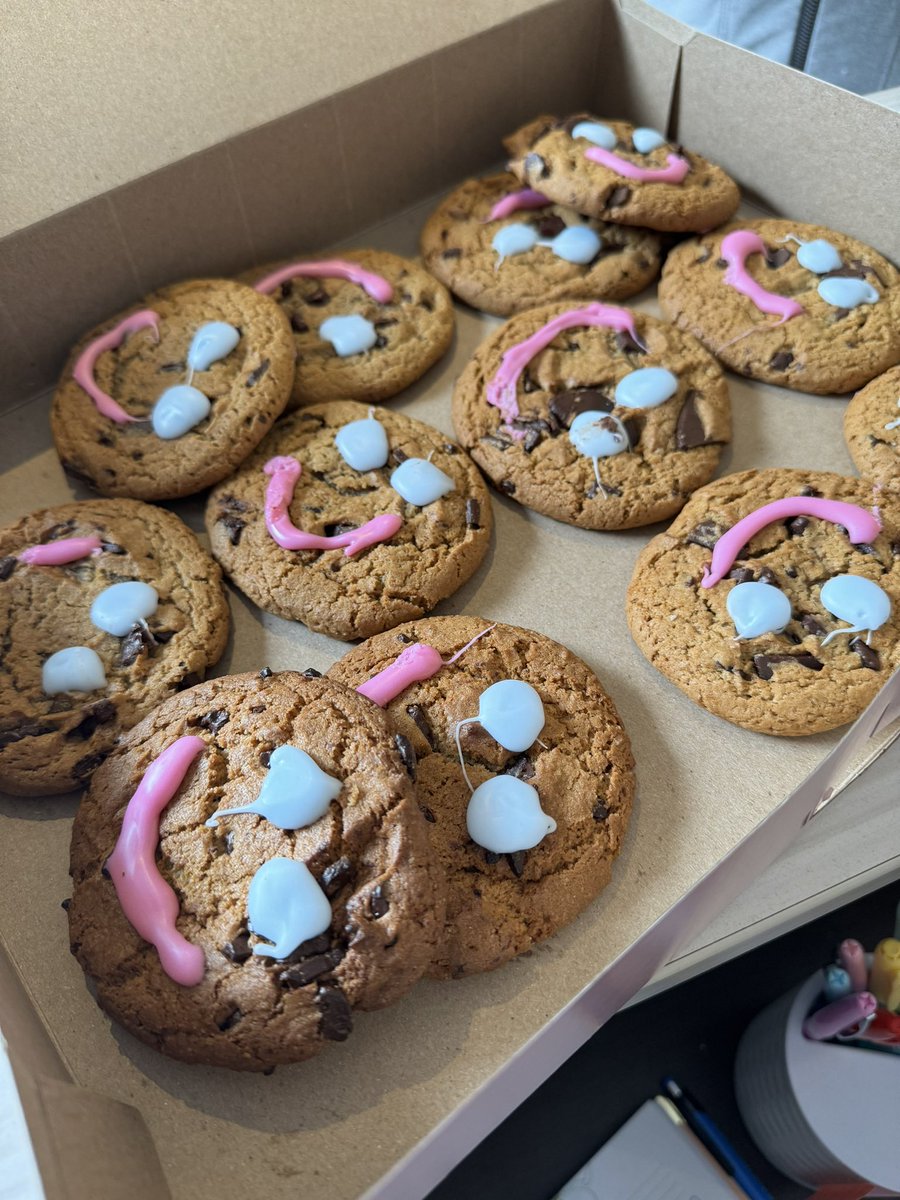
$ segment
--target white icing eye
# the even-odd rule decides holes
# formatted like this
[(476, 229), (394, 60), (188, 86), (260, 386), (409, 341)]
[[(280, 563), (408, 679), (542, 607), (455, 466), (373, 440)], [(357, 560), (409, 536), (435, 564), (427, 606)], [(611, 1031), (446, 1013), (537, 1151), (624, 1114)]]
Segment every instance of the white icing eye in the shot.
[(617, 136), (613, 129), (607, 125), (599, 123), (584, 121), (575, 125), (570, 133), (573, 138), (584, 138), (596, 145), (608, 150), (614, 149), (617, 143)]
[(789, 599), (780, 589), (770, 584), (758, 582), (743, 582), (735, 585), (727, 596), (726, 609), (734, 622), (738, 637), (752, 639), (768, 633), (781, 633), (790, 621), (792, 613)]
[(831, 577), (821, 588), (820, 599), (823, 606), (834, 616), (840, 620), (850, 622), (851, 627), (832, 631), (821, 641), (823, 646), (840, 634), (853, 634), (865, 631), (870, 635), (888, 620), (892, 607), (890, 597), (877, 583), (865, 577), (847, 574)]
[(800, 243), (796, 254), (797, 260), (801, 266), (815, 273), (820, 274), (839, 269), (842, 265), (842, 260), (839, 252), (831, 243), (823, 239), (816, 239), (806, 243)]
[(200, 327), (194, 335), (187, 357), (187, 367), (193, 371), (205, 371), (215, 362), (227, 356), (237, 345), (240, 339), (240, 333), (233, 325), (218, 321), (208, 323)]
[(538, 234), (535, 228), (522, 222), (505, 226), (496, 232), (492, 240), (492, 247), (499, 257), (498, 267), (505, 258), (526, 252), (538, 244)]
[(433, 502), (455, 489), (454, 481), (441, 470), (426, 460), (419, 458), (406, 458), (393, 472), (390, 479), (391, 486), (408, 503), (421, 507)]
[(344, 461), (354, 470), (365, 471), (377, 469), (386, 465), (389, 453), (389, 445), (386, 431), (380, 422), (373, 418), (365, 418), (348, 423), (339, 429), (335, 437), (335, 444)]
[(172, 440), (182, 436), (208, 416), (211, 409), (210, 401), (201, 391), (187, 384), (172, 386), (164, 392), (155, 403), (151, 416), (152, 426), (157, 436), (165, 440)]
[(107, 682), (102, 661), (93, 649), (81, 646), (64, 648), (50, 656), (44, 663), (42, 669), (42, 689), (46, 695), (54, 695), (63, 692), (89, 692), (106, 687)]
[(880, 293), (866, 281), (847, 277), (828, 277), (819, 283), (817, 290), (823, 300), (838, 308), (851, 309), (865, 303), (869, 304), (876, 303), (880, 298)]
[(275, 945), (255, 945), (253, 954), (278, 959), (287, 958), (300, 944), (325, 932), (330, 928), (332, 917), (330, 902), (305, 864), (292, 859), (277, 857), (267, 861), (256, 871), (250, 884), (247, 903), (249, 930)]
[(153, 615), (158, 605), (158, 594), (153, 587), (140, 581), (127, 581), (109, 586), (98, 594), (91, 605), (90, 618), (93, 624), (104, 631), (118, 637), (124, 637), (135, 625)]
[(341, 782), (321, 769), (304, 750), (286, 744), (278, 747), (271, 753), (268, 771), (256, 800), (248, 805), (219, 811), (205, 823), (214, 829), (222, 817), (245, 813), (257, 814), (282, 830), (295, 830), (311, 825), (326, 814), (332, 801), (338, 797), (342, 786)]
[(321, 324), (318, 331), (321, 338), (330, 342), (340, 357), (346, 357), (369, 350), (374, 346), (377, 340), (377, 335), (373, 324), (360, 314), (334, 316), (327, 319)]
[(667, 140), (660, 132), (651, 128), (641, 127), (634, 129), (631, 140), (635, 150), (641, 154), (646, 154), (659, 147), (666, 144)]
[(615, 390), (615, 401), (617, 405), (630, 408), (653, 408), (663, 403), (674, 395), (678, 388), (678, 378), (666, 368), (648, 367), (632, 371), (619, 382)]
[(526, 682), (518, 680), (502, 680), (487, 688), (481, 695), (479, 702), (478, 720), (491, 736), (504, 748), (513, 752), (522, 752), (534, 743), (545, 723), (543, 704), (536, 690)]
[(484, 782), (473, 792), (468, 805), (466, 819), (468, 832), (473, 841), (491, 852), (499, 854), (531, 849), (557, 828), (555, 820), (542, 810), (536, 789), (511, 775), (498, 775)]
[(577, 415), (570, 426), (569, 433), (570, 441), (579, 453), (592, 458), (611, 457), (629, 449), (628, 436), (621, 421), (609, 414), (588, 410)]
[(594, 259), (601, 249), (603, 244), (601, 239), (595, 231), (587, 226), (573, 225), (560, 232), (550, 243), (552, 251), (559, 258), (578, 265), (586, 265)]

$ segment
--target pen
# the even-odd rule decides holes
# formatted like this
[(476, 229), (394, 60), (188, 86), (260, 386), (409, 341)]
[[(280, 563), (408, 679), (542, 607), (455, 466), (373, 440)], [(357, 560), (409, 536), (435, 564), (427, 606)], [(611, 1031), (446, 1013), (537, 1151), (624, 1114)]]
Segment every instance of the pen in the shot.
[(868, 992), (858, 992), (835, 1001), (807, 1017), (802, 1026), (803, 1035), (810, 1039), (819, 1041), (826, 1040), (858, 1024), (875, 1011), (877, 1004), (875, 996)]
[(886, 938), (879, 943), (874, 952), (870, 977), (870, 988), (882, 1006), (892, 1012), (900, 1008), (900, 940), (893, 938)]
[(847, 939), (840, 944), (838, 951), (838, 964), (846, 970), (850, 978), (852, 990), (856, 992), (861, 992), (867, 989), (867, 972), (864, 949), (860, 943), (854, 939)]
[(662, 1080), (662, 1088), (679, 1110), (690, 1128), (725, 1170), (748, 1196), (749, 1200), (773, 1200), (771, 1194), (749, 1169), (705, 1111), (669, 1076)]
[(825, 979), (824, 990), (825, 999), (829, 1002), (839, 999), (851, 993), (852, 987), (849, 974), (843, 967), (836, 965), (830, 965), (824, 968)]

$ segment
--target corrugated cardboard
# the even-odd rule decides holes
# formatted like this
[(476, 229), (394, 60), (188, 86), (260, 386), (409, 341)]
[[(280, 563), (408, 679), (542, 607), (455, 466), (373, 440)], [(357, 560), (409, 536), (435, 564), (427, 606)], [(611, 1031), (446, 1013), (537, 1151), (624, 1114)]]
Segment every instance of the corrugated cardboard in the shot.
[[(71, 1077), (87, 1089), (136, 1106), (148, 1123), (175, 1200), (260, 1194), (337, 1200), (359, 1194), (427, 1137), (378, 1195), (418, 1196), (644, 982), (668, 955), (787, 844), (898, 701), (900, 679), (872, 705), (847, 742), (837, 733), (789, 742), (742, 732), (695, 708), (640, 657), (627, 634), (622, 603), (635, 557), (653, 530), (601, 535), (554, 523), (496, 496), (497, 529), (489, 560), (468, 585), (439, 608), (532, 626), (570, 646), (600, 674), (633, 736), (640, 789), (631, 830), (609, 888), (581, 919), (532, 953), (490, 975), (451, 983), (423, 983), (393, 1009), (358, 1017), (355, 1035), (309, 1063), (254, 1078), (174, 1063), (137, 1042), (102, 1017), (68, 949), (61, 900), (68, 895), (67, 858), (72, 800), (0, 801), (0, 935)], [(893, 144), (900, 119), (852, 97), (845, 102), (861, 145), (843, 132), (836, 90), (691, 33), (635, 2), (624, 12), (609, 0), (560, 0), (235, 138), (0, 242), (0, 298), (29, 338), (30, 358), (13, 337), (6, 347), (19, 381), (0, 426), (0, 508), (6, 518), (73, 494), (49, 448), (45, 397), (22, 402), (53, 375), (71, 340), (94, 321), (173, 275), (232, 269), (282, 253), (321, 248), (378, 221), (358, 242), (412, 253), (427, 206), (409, 206), (497, 159), (500, 135), (536, 112), (589, 108), (665, 126), (688, 145), (708, 150), (777, 209), (805, 220), (833, 219), (891, 254), (898, 248), (883, 220), (882, 193), (855, 191), (856, 173), (873, 146)], [(736, 434), (722, 472), (760, 464), (852, 471), (840, 432), (843, 404), (731, 379)], [(264, 613), (232, 594), (235, 635), (219, 671), (271, 667), (328, 667), (342, 646)], [(394, 403), (448, 432), (451, 385), (476, 344), (495, 323), (460, 309), (455, 347), (449, 358)], [(770, 139), (790, 139), (794, 168), (786, 174), (783, 152), (764, 154)], [(833, 131), (844, 158), (822, 157), (822, 129)], [(749, 102), (754, 62), (766, 86)], [(176, 506), (198, 530), (200, 506)], [(840, 221), (840, 198), (854, 197)]]

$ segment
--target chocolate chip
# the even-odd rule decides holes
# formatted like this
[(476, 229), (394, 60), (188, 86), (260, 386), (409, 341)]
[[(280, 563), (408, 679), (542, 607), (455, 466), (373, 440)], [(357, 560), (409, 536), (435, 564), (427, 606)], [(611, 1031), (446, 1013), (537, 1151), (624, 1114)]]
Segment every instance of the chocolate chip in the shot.
[(872, 648), (862, 639), (857, 637), (850, 641), (849, 648), (857, 653), (861, 660), (862, 666), (877, 671), (881, 669), (880, 657), (877, 651)]
[(861, 542), (855, 544), (855, 549), (859, 552), (865, 554), (874, 554), (876, 549), (870, 544)]
[(568, 428), (574, 418), (586, 411), (612, 412), (615, 406), (613, 401), (596, 388), (581, 388), (558, 393), (550, 399), (549, 410), (561, 426)]
[(72, 769), (73, 776), (77, 779), (83, 779), (92, 774), (107, 756), (107, 752), (98, 752), (86, 756), (76, 762)]
[(720, 269), (724, 269), (727, 268), (728, 264), (726, 260), (720, 257), (716, 261), (715, 266)]
[(481, 527), (479, 523), (480, 515), (480, 504), (478, 500), (473, 498), (466, 499), (466, 524), (469, 529), (478, 529)]
[(402, 462), (406, 461), (409, 456), (401, 449), (399, 447), (392, 449), (392, 458), (397, 464), (401, 464)]
[(785, 573), (789, 578), (796, 579), (798, 576), (798, 572), (796, 568), (792, 566), (785, 567)]
[(71, 898), (66, 898), (60, 902), (60, 906), (64, 911), (68, 912), (70, 908), (71, 904)]
[(626, 331), (617, 331), (614, 338), (615, 345), (620, 352), (626, 354), (643, 354), (647, 351)]
[(514, 494), (516, 490), (516, 484), (510, 480), (501, 480), (497, 485), (499, 490), (505, 494), (510, 495)]
[(520, 780), (525, 781), (534, 777), (535, 773), (535, 769), (534, 765), (527, 755), (523, 753), (506, 766), (504, 773)]
[(316, 999), (320, 1012), (320, 1031), (326, 1039), (336, 1041), (346, 1040), (352, 1030), (352, 1018), (349, 1004), (343, 992), (338, 987), (324, 986), (319, 989)]
[(605, 207), (610, 208), (619, 207), (625, 204), (629, 200), (631, 193), (630, 187), (622, 186), (618, 186), (611, 192), (606, 201)]
[(383, 893), (382, 885), (378, 884), (373, 890), (370, 899), (370, 909), (372, 917), (377, 920), (386, 915), (389, 910), (390, 905)]
[(461, 257), (462, 253), (462, 250), (458, 248), (452, 248), (442, 251), (441, 257), (444, 259), (455, 259)]
[(786, 523), (788, 532), (793, 536), (801, 535), (809, 525), (809, 519), (803, 516), (797, 516)]
[(152, 635), (140, 625), (135, 625), (122, 640), (120, 656), (120, 662), (123, 667), (130, 667), (142, 655), (149, 650), (153, 643)]
[(406, 706), (406, 711), (433, 750), (435, 745), (434, 734), (424, 710), (420, 704), (412, 704)]
[(314, 306), (321, 306), (327, 303), (330, 297), (326, 290), (323, 287), (319, 286), (310, 294), (304, 297), (304, 302)]
[(222, 839), (224, 852), (229, 855), (233, 853), (234, 845), (234, 836), (232, 831), (227, 831)]
[(354, 530), (359, 526), (351, 523), (342, 523), (326, 523), (324, 527), (324, 532), (327, 537), (331, 537), (340, 536)]
[(804, 497), (821, 497), (822, 493), (808, 485), (801, 490), (800, 495)]
[(278, 980), (283, 987), (292, 988), (306, 986), (322, 975), (334, 970), (343, 957), (343, 951), (337, 947), (323, 954), (316, 955), (292, 965), (279, 973)]
[(235, 1008), (221, 1021), (217, 1023), (219, 1030), (223, 1032), (227, 1031), (235, 1026), (243, 1019), (244, 1015), (240, 1008)]
[(761, 583), (777, 586), (777, 578), (774, 572), (769, 568), (765, 568), (760, 572), (759, 581)]
[(719, 539), (727, 531), (714, 522), (710, 520), (699, 523), (686, 537), (685, 541), (690, 544), (696, 544), (705, 548), (712, 550)]
[(249, 936), (246, 930), (240, 932), (230, 941), (225, 943), (221, 949), (224, 956), (231, 961), (237, 963), (242, 963), (248, 960), (252, 953), (249, 941)]
[(203, 728), (207, 730), (214, 735), (230, 720), (230, 714), (225, 710), (211, 710), (199, 719), (198, 724)]
[(704, 247), (701, 251), (700, 255), (695, 259), (695, 263), (700, 264), (705, 263), (710, 258), (711, 252), (709, 247)]
[(251, 388), (256, 385), (269, 369), (270, 365), (270, 359), (264, 358), (260, 363), (247, 377), (245, 384), (245, 388)]
[(269, 678), (273, 675), (273, 671), (270, 667), (266, 666), (260, 670), (259, 677), (264, 680)]
[(526, 176), (535, 175), (539, 178), (547, 178), (550, 173), (550, 167), (540, 155), (532, 152), (526, 155), (523, 161), (523, 168)]
[(534, 382), (527, 369), (523, 370), (521, 378), (522, 382), (523, 390), (526, 394), (539, 390), (540, 390), (539, 385)]
[(93, 705), (79, 723), (65, 734), (66, 738), (76, 738), (82, 740), (88, 740), (100, 725), (106, 724), (115, 719), (117, 711), (115, 705), (109, 700), (103, 700)]
[(403, 644), (411, 644), (415, 641), (413, 638), (407, 635), (399, 632), (396, 636), (397, 641)]
[(803, 653), (799, 655), (783, 654), (762, 655), (758, 654), (753, 656), (753, 662), (758, 676), (764, 680), (770, 680), (773, 676), (772, 667), (780, 663), (793, 662), (812, 670), (818, 671), (822, 669), (824, 664), (810, 653)]
[(732, 570), (728, 573), (728, 578), (734, 580), (738, 583), (750, 582), (754, 580), (754, 571), (746, 567), (740, 567)]
[(845, 308), (839, 308), (834, 311), (833, 315), (833, 319), (835, 322), (843, 319), (847, 317), (849, 313), (849, 310)]
[(675, 441), (677, 450), (685, 450), (706, 445), (710, 442), (698, 412), (696, 402), (699, 394), (692, 388), (688, 391), (676, 422)]
[(354, 872), (349, 858), (342, 857), (324, 869), (320, 882), (322, 887), (328, 897), (332, 897), (347, 883), (352, 879)]
[(489, 865), (494, 865), (499, 861), (501, 856), (494, 852), (484, 849), (484, 860)]
[(372, 349), (383, 349), (388, 345), (388, 341), (387, 337), (380, 333), (378, 333)]
[(183, 371), (185, 367), (184, 361), (163, 364), (157, 369), (159, 373), (175, 373)]
[(537, 218), (535, 224), (540, 237), (544, 239), (553, 239), (567, 228), (565, 221), (558, 214), (548, 214)]
[(592, 811), (593, 819), (598, 822), (605, 821), (609, 815), (609, 811), (608, 807), (603, 800), (598, 799)]
[(458, 447), (451, 443), (445, 442), (442, 447), (443, 452), (449, 455), (454, 455), (458, 453)]
[(779, 371), (786, 370), (794, 359), (792, 352), (788, 351), (779, 351), (774, 354), (770, 360), (769, 365), (771, 369)]
[(521, 877), (524, 870), (526, 855), (525, 851), (521, 850), (505, 855), (513, 874), (517, 877)]
[(429, 823), (436, 823), (436, 819), (434, 814), (431, 809), (421, 804), (419, 806), (423, 816)]
[(272, 751), (267, 750), (260, 753), (258, 757), (259, 759), (260, 765), (267, 769), (269, 768)]
[(416, 779), (416, 757), (412, 746), (408, 738), (401, 734), (395, 734), (395, 744), (398, 750), (405, 769), (412, 780)]
[(305, 678), (322, 678), (322, 673), (314, 668), (308, 667), (302, 673)]
[(232, 546), (237, 546), (241, 539), (242, 532), (246, 525), (245, 521), (229, 513), (224, 513), (217, 517), (217, 523), (223, 524), (228, 531), (229, 540)]
[(171, 630), (151, 630), (151, 637), (159, 644), (167, 644), (174, 636), (175, 631)]
[(541, 440), (541, 432), (537, 429), (531, 428), (526, 434), (523, 444), (523, 448), (526, 453), (531, 453)]
[(886, 445), (889, 443), (884, 439), (882, 439), (870, 433), (867, 436), (868, 440), (872, 446), (881, 445)]
[(5, 581), (9, 579), (12, 574), (18, 559), (14, 556), (6, 556), (0, 560), (0, 581)]
[(820, 276), (820, 280), (834, 277), (838, 277), (864, 279), (866, 275), (866, 271), (860, 267), (844, 265), (840, 267), (824, 273)]
[(194, 686), (200, 682), (200, 675), (196, 672), (190, 672), (183, 677), (175, 686), (175, 690), (179, 692), (186, 690)]
[(104, 879), (108, 880), (112, 879), (108, 867), (105, 861), (101, 868), (101, 875)]
[(331, 951), (331, 939), (329, 933), (324, 933), (301, 943), (289, 956), (282, 961), (282, 965), (298, 963), (311, 957), (321, 955)]
[(235, 512), (245, 512), (249, 510), (250, 506), (247, 502), (229, 493), (219, 497), (218, 503), (220, 508), (229, 510)]
[(488, 434), (481, 437), (481, 441), (497, 448), (503, 451), (507, 450), (513, 444), (510, 440), (494, 434)]
[(125, 548), (121, 545), (115, 542), (101, 540), (100, 546), (103, 552), (114, 555), (124, 555), (126, 552)]
[(42, 543), (45, 543), (61, 539), (71, 534), (75, 527), (76, 522), (73, 518), (69, 520), (56, 524), (42, 534), (40, 539)]
[(309, 325), (296, 315), (290, 315), (290, 324), (293, 331), (299, 333), (304, 333), (309, 331)]
[(767, 248), (765, 256), (767, 265), (770, 269), (776, 269), (783, 265), (793, 257), (791, 251), (786, 247), (781, 246), (776, 249)]

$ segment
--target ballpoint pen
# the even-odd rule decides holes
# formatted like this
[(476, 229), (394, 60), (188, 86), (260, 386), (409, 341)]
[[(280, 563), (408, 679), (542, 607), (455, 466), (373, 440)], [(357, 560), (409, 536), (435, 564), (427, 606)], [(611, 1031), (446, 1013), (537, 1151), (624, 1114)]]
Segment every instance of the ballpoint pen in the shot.
[(852, 990), (857, 993), (866, 990), (868, 982), (865, 955), (862, 945), (854, 939), (847, 939), (840, 944), (838, 951), (838, 963), (847, 971), (850, 978)]
[(664, 1092), (674, 1103), (693, 1132), (716, 1159), (725, 1171), (746, 1194), (750, 1200), (773, 1200), (771, 1194), (749, 1169), (705, 1111), (669, 1076), (661, 1081)]
[(807, 1038), (819, 1041), (826, 1040), (854, 1027), (876, 1011), (877, 1003), (875, 996), (868, 992), (858, 992), (835, 1001), (807, 1017), (802, 1026), (803, 1035)]

